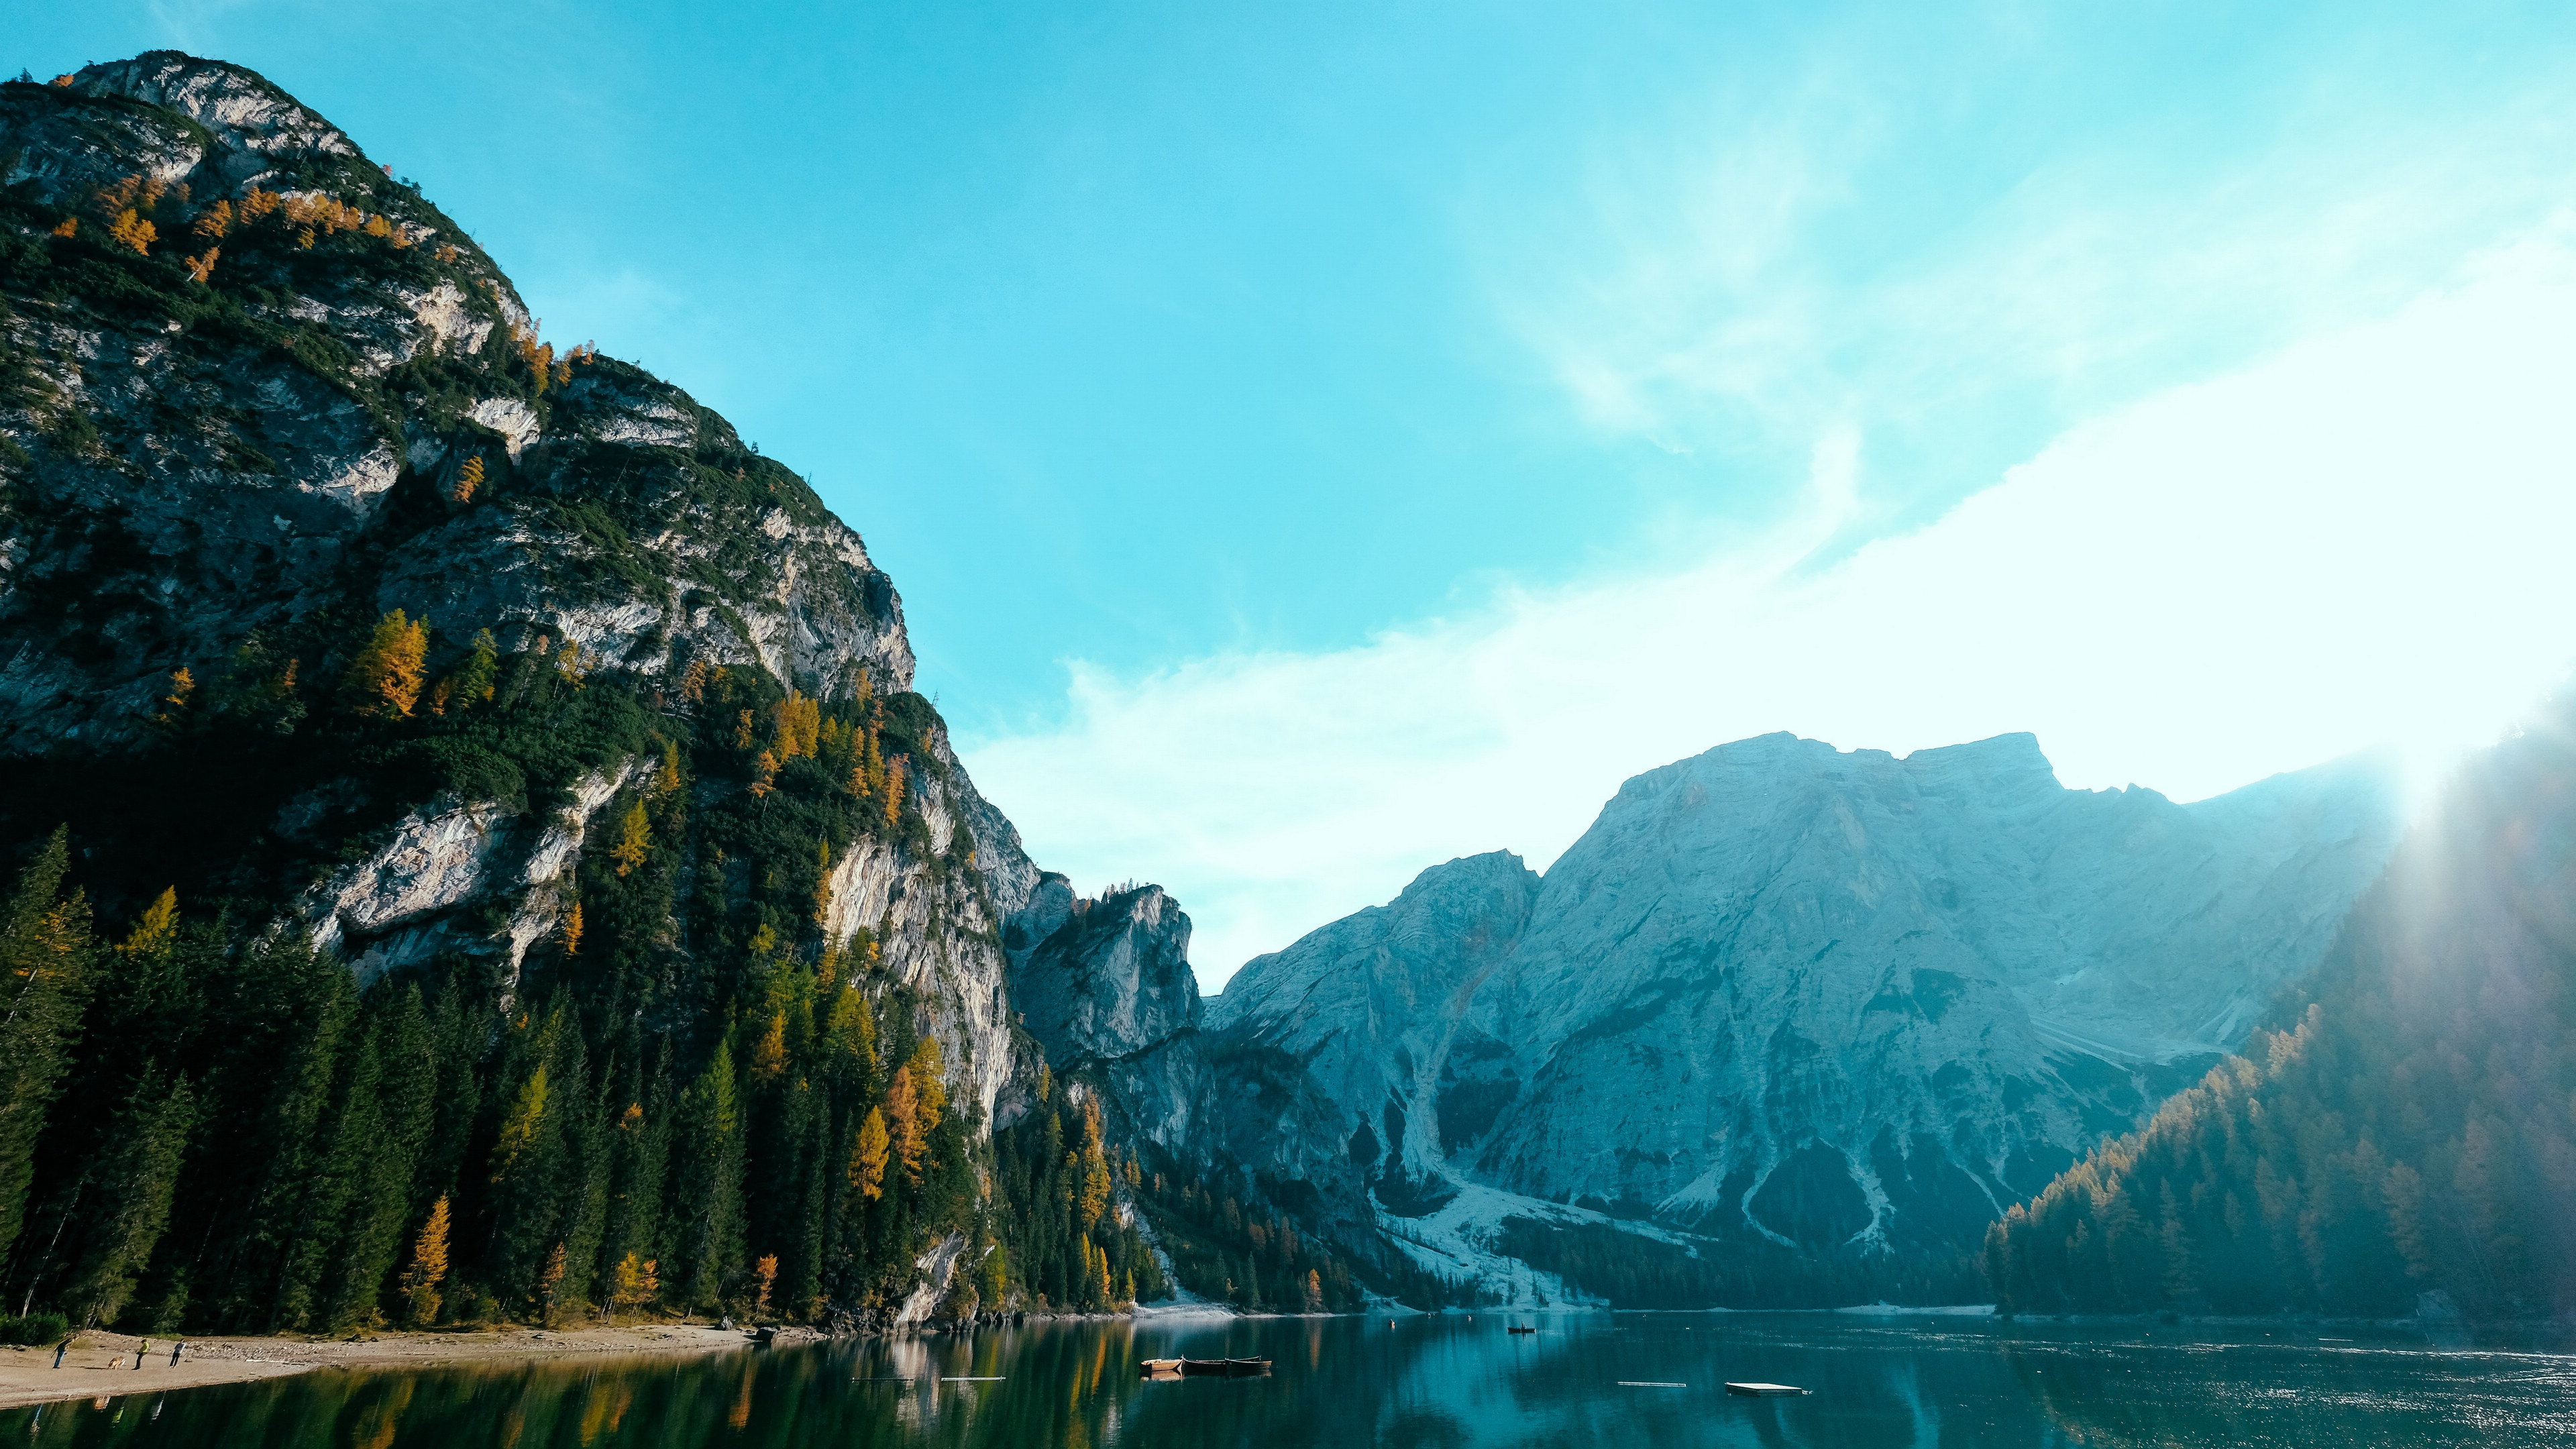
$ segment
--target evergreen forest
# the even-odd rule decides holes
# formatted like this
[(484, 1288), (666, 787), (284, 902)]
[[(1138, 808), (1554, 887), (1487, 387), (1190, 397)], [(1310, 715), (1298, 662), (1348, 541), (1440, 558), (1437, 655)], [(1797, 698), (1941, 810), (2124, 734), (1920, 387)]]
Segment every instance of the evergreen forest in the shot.
[[(671, 697), (636, 696), (612, 678), (579, 679), (539, 645), (501, 657), (485, 637), (434, 683), (421, 674), (418, 626), (389, 615), (332, 661), (342, 690), (292, 726), (324, 752), (391, 746), (486, 752), (514, 769), (524, 722), (610, 721), (648, 764), (600, 814), (611, 837), (584, 855), (576, 899), (513, 982), (484, 957), (454, 954), (364, 983), (305, 931), (164, 890), (124, 921), (98, 920), (75, 867), (77, 830), (55, 830), (21, 870), (0, 937), (12, 1004), (0, 1031), (0, 1233), (10, 1311), (169, 1331), (340, 1331), (386, 1323), (556, 1322), (623, 1311), (688, 1312), (804, 1321), (887, 1313), (925, 1276), (916, 1262), (944, 1239), (968, 1255), (939, 1313), (1008, 1307), (1098, 1310), (1165, 1288), (1128, 1207), (1139, 1174), (1104, 1144), (1097, 1102), (1040, 1074), (1036, 1103), (1013, 1129), (988, 1138), (905, 987), (888, 981), (870, 928), (830, 941), (821, 930), (834, 856), (880, 838), (929, 854), (907, 768), (933, 769), (926, 701), (860, 695), (829, 708), (739, 670), (695, 668)], [(165, 728), (160, 753), (219, 763), (232, 733), (270, 731), (257, 681), (273, 663), (253, 650), (210, 697), (240, 701)], [(385, 708), (386, 691), (441, 697), (438, 710)], [(974, 846), (959, 828), (950, 864), (964, 866)]]
[(2576, 1306), (2576, 1054), (2576, 710), (2562, 703), (2539, 725), (2467, 764), (2346, 922), (2335, 948), (2251, 1048), (2163, 1106), (2145, 1128), (2107, 1143), (1989, 1231), (1984, 1263), (1997, 1303), (2008, 1312), (2184, 1312), (2541, 1317)]

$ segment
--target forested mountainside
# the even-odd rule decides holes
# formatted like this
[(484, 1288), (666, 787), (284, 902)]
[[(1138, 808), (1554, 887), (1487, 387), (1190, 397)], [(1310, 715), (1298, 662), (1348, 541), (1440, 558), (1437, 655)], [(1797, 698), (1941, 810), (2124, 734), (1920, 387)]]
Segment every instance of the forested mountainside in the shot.
[(2023, 1311), (2310, 1311), (2362, 1315), (2459, 1312), (2486, 1317), (2559, 1315), (2576, 1306), (2576, 859), (2576, 706), (2562, 703), (2540, 724), (2463, 769), (2347, 921), (2320, 970), (2283, 997), (2270, 1031), (2160, 1110), (2146, 1128), (2105, 1144), (1990, 1230), (1985, 1261), (1999, 1305)]
[[(0, 939), (11, 998), (0, 1049), (0, 1308), (165, 1330), (313, 1329), (682, 1308), (873, 1322), (1021, 1306), (1095, 1308), (1165, 1290), (1165, 1261), (1210, 1295), (1298, 1306), (1357, 1302), (1350, 1265), (1309, 1243), (1204, 1153), (1124, 1135), (1084, 1018), (1018, 1023), (1008, 934), (1062, 975), (1096, 974), (1069, 891), (1031, 866), (1010, 823), (977, 795), (913, 678), (900, 601), (861, 543), (799, 479), (677, 388), (594, 350), (545, 342), (508, 280), (453, 222), (323, 119), (240, 67), (163, 52), (0, 91), (0, 843), (16, 877)], [(1168, 1219), (1158, 1260), (1139, 1212), (1150, 1199)]]
[(1229, 1150), (1259, 1173), (1303, 1184), (1324, 1216), (1395, 1233), (1424, 1264), (1511, 1281), (1523, 1264), (1556, 1275), (1569, 1290), (1642, 1306), (1972, 1300), (1985, 1227), (2105, 1136), (2127, 1131), (2249, 1031), (2273, 989), (2307, 971), (2394, 844), (2398, 804), (2387, 771), (2366, 759), (2288, 775), (2185, 807), (2146, 790), (2067, 791), (2027, 734), (1895, 757), (1776, 735), (1731, 744), (1631, 779), (1543, 879), (1503, 852), (1426, 870), (1391, 906), (1364, 911), (1246, 966), (1208, 1014)]

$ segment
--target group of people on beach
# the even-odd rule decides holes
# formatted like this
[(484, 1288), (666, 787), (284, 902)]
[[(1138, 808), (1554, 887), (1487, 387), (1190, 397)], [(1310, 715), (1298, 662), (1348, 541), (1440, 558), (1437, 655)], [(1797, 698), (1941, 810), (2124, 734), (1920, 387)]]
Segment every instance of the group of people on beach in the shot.
[[(61, 1367), (69, 1349), (79, 1335), (70, 1333), (58, 1345), (52, 1365), (56, 1370)], [(150, 1341), (148, 1337), (139, 1340), (134, 1353), (133, 1368), (139, 1371), (144, 1365), (145, 1359), (150, 1350)], [(173, 1341), (170, 1351), (169, 1366), (175, 1366), (180, 1362), (183, 1350), (187, 1347), (185, 1340)], [(116, 1368), (123, 1362), (124, 1354), (120, 1350), (105, 1367)]]

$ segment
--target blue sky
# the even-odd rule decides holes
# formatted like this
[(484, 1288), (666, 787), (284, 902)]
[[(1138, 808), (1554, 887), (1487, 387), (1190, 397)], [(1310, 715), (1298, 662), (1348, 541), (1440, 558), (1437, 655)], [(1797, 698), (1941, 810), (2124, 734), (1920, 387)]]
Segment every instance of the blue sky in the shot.
[(2565, 663), (2563, 571), (2529, 548), (2568, 521), (2576, 192), (2576, 27), (2551, 6), (1267, 5), (92, 4), (13, 16), (13, 60), (41, 74), (167, 45), (259, 68), (424, 188), (501, 259), (557, 340), (591, 339), (684, 385), (815, 482), (897, 577), (924, 669), (979, 778), (1046, 862), (1091, 888), (1129, 877), (1167, 882), (1199, 921), (1202, 978), (1392, 891), (1439, 858), (1501, 846), (1551, 860), (1626, 774), (1774, 727), (1895, 751), (2035, 728), (2070, 785), (2149, 784), (2189, 799), (2391, 738), (2428, 753), (2493, 730)]

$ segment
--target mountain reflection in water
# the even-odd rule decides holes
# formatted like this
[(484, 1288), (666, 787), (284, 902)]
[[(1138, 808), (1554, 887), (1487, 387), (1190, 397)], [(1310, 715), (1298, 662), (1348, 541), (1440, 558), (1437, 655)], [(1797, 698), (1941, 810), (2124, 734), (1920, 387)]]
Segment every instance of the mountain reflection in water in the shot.
[[(1046, 1325), (994, 1332), (722, 1354), (401, 1373), (322, 1370), (292, 1379), (0, 1412), (0, 1443), (47, 1445), (173, 1444), (225, 1449), (722, 1445), (875, 1446), (1386, 1446), (1683, 1446), (2324, 1445), (2576, 1445), (2576, 1362), (2561, 1343), (2306, 1327), (2078, 1326), (1945, 1317), (1641, 1314), (1522, 1317), (1484, 1313), (1466, 1318), (1193, 1320)], [(1140, 1381), (1141, 1359), (1270, 1356), (1268, 1378)], [(1799, 1383), (1814, 1393), (1794, 1400), (1728, 1397), (1726, 1379)], [(1536, 1323), (1537, 1335), (1506, 1335), (1507, 1322)], [(1685, 1387), (1622, 1387), (1621, 1379)]]

